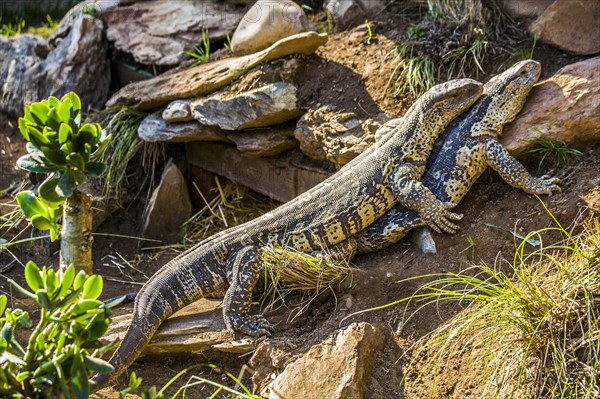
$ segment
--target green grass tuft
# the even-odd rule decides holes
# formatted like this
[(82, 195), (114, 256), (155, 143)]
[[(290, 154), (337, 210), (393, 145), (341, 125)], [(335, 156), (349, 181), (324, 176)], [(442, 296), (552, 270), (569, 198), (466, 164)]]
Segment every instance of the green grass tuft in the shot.
[[(524, 155), (532, 156), (539, 159), (538, 169), (541, 169), (544, 164), (551, 160), (554, 166), (558, 166), (567, 162), (570, 158), (582, 156), (581, 151), (569, 146), (563, 141), (555, 140), (545, 137), (540, 137), (532, 141), (532, 147), (528, 150), (524, 152)], [(542, 131), (536, 130), (539, 134), (544, 134)]]

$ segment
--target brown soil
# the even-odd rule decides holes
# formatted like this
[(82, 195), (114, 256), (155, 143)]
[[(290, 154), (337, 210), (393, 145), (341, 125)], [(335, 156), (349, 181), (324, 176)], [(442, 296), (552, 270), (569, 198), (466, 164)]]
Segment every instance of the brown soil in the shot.
[[(443, 304), (419, 309), (420, 303), (409, 303), (346, 318), (351, 312), (378, 306), (409, 296), (433, 277), (401, 282), (408, 278), (451, 271), (456, 272), (483, 261), (491, 265), (500, 255), (510, 258), (518, 242), (510, 232), (525, 233), (553, 225), (552, 220), (538, 199), (508, 186), (493, 172), (486, 172), (456, 210), (465, 215), (457, 235), (435, 235), (438, 255), (424, 255), (407, 239), (391, 248), (369, 255), (359, 256), (353, 261), (357, 268), (351, 282), (336, 295), (352, 306), (340, 306), (333, 296), (322, 298), (310, 307), (308, 312), (293, 322), (279, 324), (273, 337), (266, 340), (289, 354), (290, 359), (308, 350), (310, 346), (323, 340), (337, 329), (357, 321), (364, 321), (385, 326), (390, 331), (386, 349), (378, 357), (367, 391), (367, 398), (428, 398), (429, 386), (409, 396), (404, 395), (401, 383), (403, 367), (401, 357), (415, 340), (422, 337), (462, 309), (458, 304)], [(307, 57), (297, 77), (302, 105), (307, 108), (328, 105), (364, 116), (372, 117), (382, 112), (400, 116), (410, 103), (410, 98), (394, 98), (389, 91), (384, 93), (392, 68), (389, 62), (389, 54), (394, 48), (394, 42), (406, 29), (405, 21), (391, 13), (375, 21), (373, 28), (376, 35), (366, 45), (367, 34), (365, 29), (332, 34), (328, 43), (320, 49), (315, 56)], [(96, 235), (94, 247), (95, 270), (105, 277), (104, 299), (139, 290), (138, 283), (143, 281), (174, 255), (165, 252), (139, 251), (138, 241), (114, 236)], [(562, 193), (541, 199), (552, 214), (567, 227), (576, 220), (583, 205), (582, 197), (599, 184), (600, 152), (597, 147), (585, 149), (582, 157), (558, 168), (545, 167), (540, 173), (561, 177)], [(161, 386), (183, 368), (200, 363), (213, 363), (237, 373), (249, 358), (210, 353), (183, 359), (151, 359), (135, 363), (129, 370), (144, 378), (144, 386)], [(0, 159), (0, 189), (6, 203), (16, 192), (16, 186), (28, 176), (15, 168), (15, 160), (26, 151), (14, 119), (0, 116), (0, 142), (2, 154)], [(102, 234), (139, 235), (142, 199), (114, 214), (98, 231)], [(54, 246), (37, 242), (32, 245), (24, 245), (12, 251), (23, 261), (34, 259), (40, 264), (58, 264), (58, 257)], [(538, 44), (534, 58), (542, 60), (546, 76), (560, 67), (579, 60)], [(22, 267), (14, 262), (4, 270), (12, 259), (6, 254), (0, 254), (0, 268), (4, 276), (23, 282)], [(15, 297), (3, 277), (0, 281), (0, 292), (9, 294), (14, 305), (28, 307), (32, 305)], [(507, 55), (485, 65), (489, 76), (509, 63)], [(115, 263), (124, 264), (120, 257), (132, 261), (141, 257), (139, 272), (129, 268), (121, 272)], [(226, 384), (230, 381), (223, 374), (208, 371), (208, 378)], [(207, 397), (213, 389), (204, 388), (188, 393), (192, 397)], [(5, 214), (12, 208), (8, 205), (0, 205), (0, 213)], [(109, 390), (101, 397), (116, 398), (114, 391)], [(12, 237), (18, 230), (2, 233), (4, 238)], [(121, 378), (119, 386), (125, 386), (126, 380)], [(243, 381), (249, 385), (250, 381), (247, 374)], [(528, 169), (534, 170), (537, 165), (531, 164)]]

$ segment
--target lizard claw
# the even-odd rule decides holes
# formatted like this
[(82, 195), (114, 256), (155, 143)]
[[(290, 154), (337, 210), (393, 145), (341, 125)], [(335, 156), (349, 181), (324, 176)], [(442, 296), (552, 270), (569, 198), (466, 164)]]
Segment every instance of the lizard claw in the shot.
[(525, 191), (531, 194), (543, 195), (543, 194), (551, 196), (555, 192), (561, 192), (561, 188), (557, 185), (560, 183), (560, 179), (555, 177), (551, 177), (544, 175), (539, 178), (531, 178), (530, 184)]
[(444, 203), (437, 201), (436, 203), (428, 207), (423, 212), (419, 213), (421, 217), (435, 232), (440, 233), (445, 232), (453, 234), (460, 228), (450, 220), (458, 220), (462, 219), (463, 215), (448, 211), (448, 208), (452, 208), (456, 205), (451, 202)]
[(252, 336), (257, 337), (262, 335), (271, 336), (272, 332), (274, 332), (273, 326), (263, 317), (259, 315), (239, 315), (231, 318), (229, 327), (228, 325), (228, 330), (233, 331), (237, 331)]

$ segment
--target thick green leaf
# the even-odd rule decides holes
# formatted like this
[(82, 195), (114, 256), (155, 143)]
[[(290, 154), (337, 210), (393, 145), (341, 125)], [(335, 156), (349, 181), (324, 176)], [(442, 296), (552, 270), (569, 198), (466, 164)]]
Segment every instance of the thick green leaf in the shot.
[(73, 106), (71, 99), (65, 96), (61, 102), (61, 104), (58, 110), (59, 115), (62, 121), (68, 123), (68, 122), (71, 117), (71, 113)]
[(29, 136), (28, 132), (26, 119), (21, 117), (21, 118), (18, 119), (18, 126), (21, 133), (26, 140), (29, 141)]
[(59, 180), (55, 174), (52, 174), (41, 184), (38, 190), (38, 194), (41, 200), (55, 207), (59, 207), (63, 203), (65, 199), (57, 194), (56, 190)]
[(109, 144), (112, 137), (112, 134), (106, 136), (105, 135), (105, 131), (103, 130), (101, 134), (106, 137), (103, 138), (101, 137), (98, 143), (99, 145), (97, 149), (91, 154), (91, 159), (95, 159), (97, 158), (105, 151)]
[(61, 297), (67, 294), (73, 283), (75, 278), (75, 268), (73, 264), (71, 264), (64, 272), (60, 281), (61, 283), (61, 287), (59, 292), (58, 293), (58, 297)]
[(61, 119), (56, 108), (51, 108), (49, 113), (48, 115), (48, 119), (46, 123), (46, 125), (54, 131), (58, 131), (59, 128), (61, 123)]
[(33, 262), (29, 260), (25, 267), (25, 275), (26, 281), (31, 290), (34, 292), (43, 287), (43, 281), (41, 276), (39, 267)]
[(75, 177), (71, 171), (67, 171), (62, 174), (57, 187), (56, 190), (59, 195), (66, 198), (71, 196), (76, 187)]
[(46, 216), (40, 215), (35, 215), (30, 218), (30, 220), (32, 225), (39, 230), (50, 230), (53, 228), (53, 224)]
[(58, 139), (59, 137), (59, 142), (61, 145), (68, 141), (71, 137), (72, 133), (72, 130), (68, 123), (61, 123), (59, 130), (59, 134)]
[(66, 162), (65, 156), (62, 151), (52, 148), (48, 146), (41, 146), (37, 148), (39, 148), (47, 159), (52, 163), (58, 166), (64, 166)]
[(98, 358), (90, 356), (85, 356), (85, 364), (87, 368), (95, 372), (100, 373), (110, 373), (114, 371), (114, 367), (108, 362)]
[(50, 110), (49, 106), (43, 102), (37, 102), (30, 105), (30, 108), (32, 116), (36, 119), (36, 123), (37, 123), (41, 125), (45, 124), (48, 118), (48, 114)]
[(39, 148), (42, 146), (48, 145), (49, 141), (42, 133), (38, 128), (32, 125), (28, 125), (27, 127), (29, 140), (35, 147)]
[(30, 219), (34, 216), (37, 215), (47, 216), (47, 211), (46, 207), (42, 204), (34, 193), (30, 191), (19, 192), (16, 196), (16, 199), (20, 207), (27, 218)]
[(84, 283), (82, 294), (82, 298), (87, 299), (95, 299), (99, 297), (102, 292), (103, 286), (103, 281), (101, 275), (93, 275)]
[(87, 278), (87, 274), (82, 270), (76, 275), (73, 285), (73, 288), (76, 290), (81, 289), (83, 285)]
[[(61, 102), (68, 98), (71, 102), (73, 111), (77, 113), (80, 111), (81, 107), (81, 101), (78, 95), (74, 92), (70, 92), (66, 94), (61, 98)], [(74, 115), (71, 117), (75, 117)]]
[(47, 269), (46, 277), (45, 286), (49, 295), (52, 296), (54, 295), (56, 290), (60, 288), (59, 284), (60, 282), (57, 273), (52, 269)]
[(13, 335), (13, 328), (12, 323), (6, 323), (3, 327), (0, 332), (0, 337), (8, 343), (12, 341)]
[(82, 156), (77, 153), (72, 153), (66, 156), (66, 160), (70, 167), (79, 170), (84, 170), (85, 168), (85, 164), (83, 159)]
[(86, 124), (80, 128), (77, 134), (79, 139), (83, 143), (87, 143), (91, 145), (91, 146), (95, 146), (98, 141), (99, 135), (101, 130), (97, 124)]
[(51, 108), (56, 108), (60, 107), (61, 102), (60, 101), (57, 97), (53, 96), (50, 96), (47, 100), (48, 103)]
[(76, 183), (77, 185), (81, 185), (85, 183), (87, 180), (87, 178), (83, 170), (73, 170), (72, 172)]
[(36, 291), (36, 293), (37, 301), (42, 308), (48, 310), (50, 309), (50, 301), (49, 299), (47, 290), (43, 289), (40, 289)]
[(6, 295), (0, 295), (0, 317), (3, 315), (6, 308), (7, 303), (7, 299)]
[(88, 172), (91, 177), (97, 177), (101, 175), (105, 172), (107, 168), (106, 164), (105, 164), (101, 162), (89, 162), (86, 166), (86, 172)]
[(84, 355), (78, 354), (73, 358), (73, 361), (70, 372), (71, 376), (70, 386), (73, 393), (76, 398), (88, 398), (90, 393), (89, 390), (89, 386), (87, 369), (84, 363), (83, 356)]
[(17, 164), (20, 168), (31, 172), (38, 173), (49, 173), (54, 172), (59, 170), (60, 168), (55, 165), (46, 164), (42, 161), (38, 155), (31, 154), (27, 154), (17, 159)]

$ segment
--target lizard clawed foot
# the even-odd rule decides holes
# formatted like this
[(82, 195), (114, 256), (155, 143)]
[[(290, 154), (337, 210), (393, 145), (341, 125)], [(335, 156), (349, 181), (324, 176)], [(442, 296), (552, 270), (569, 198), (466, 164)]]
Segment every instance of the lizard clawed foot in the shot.
[(435, 232), (440, 233), (445, 232), (453, 234), (460, 228), (449, 220), (458, 220), (462, 219), (463, 215), (448, 211), (449, 208), (453, 208), (456, 204), (449, 202), (442, 203), (441, 201), (438, 201), (434, 204), (424, 209), (420, 214), (421, 217)]
[(255, 337), (261, 336), (262, 335), (271, 336), (274, 331), (273, 326), (263, 317), (259, 315), (238, 315), (231, 318), (228, 327), (228, 331), (236, 331)]
[(532, 177), (531, 180), (525, 190), (527, 193), (540, 195), (545, 194), (551, 196), (555, 192), (561, 192), (561, 188), (557, 185), (560, 183), (560, 179), (547, 176), (546, 174), (541, 177), (537, 178)]

